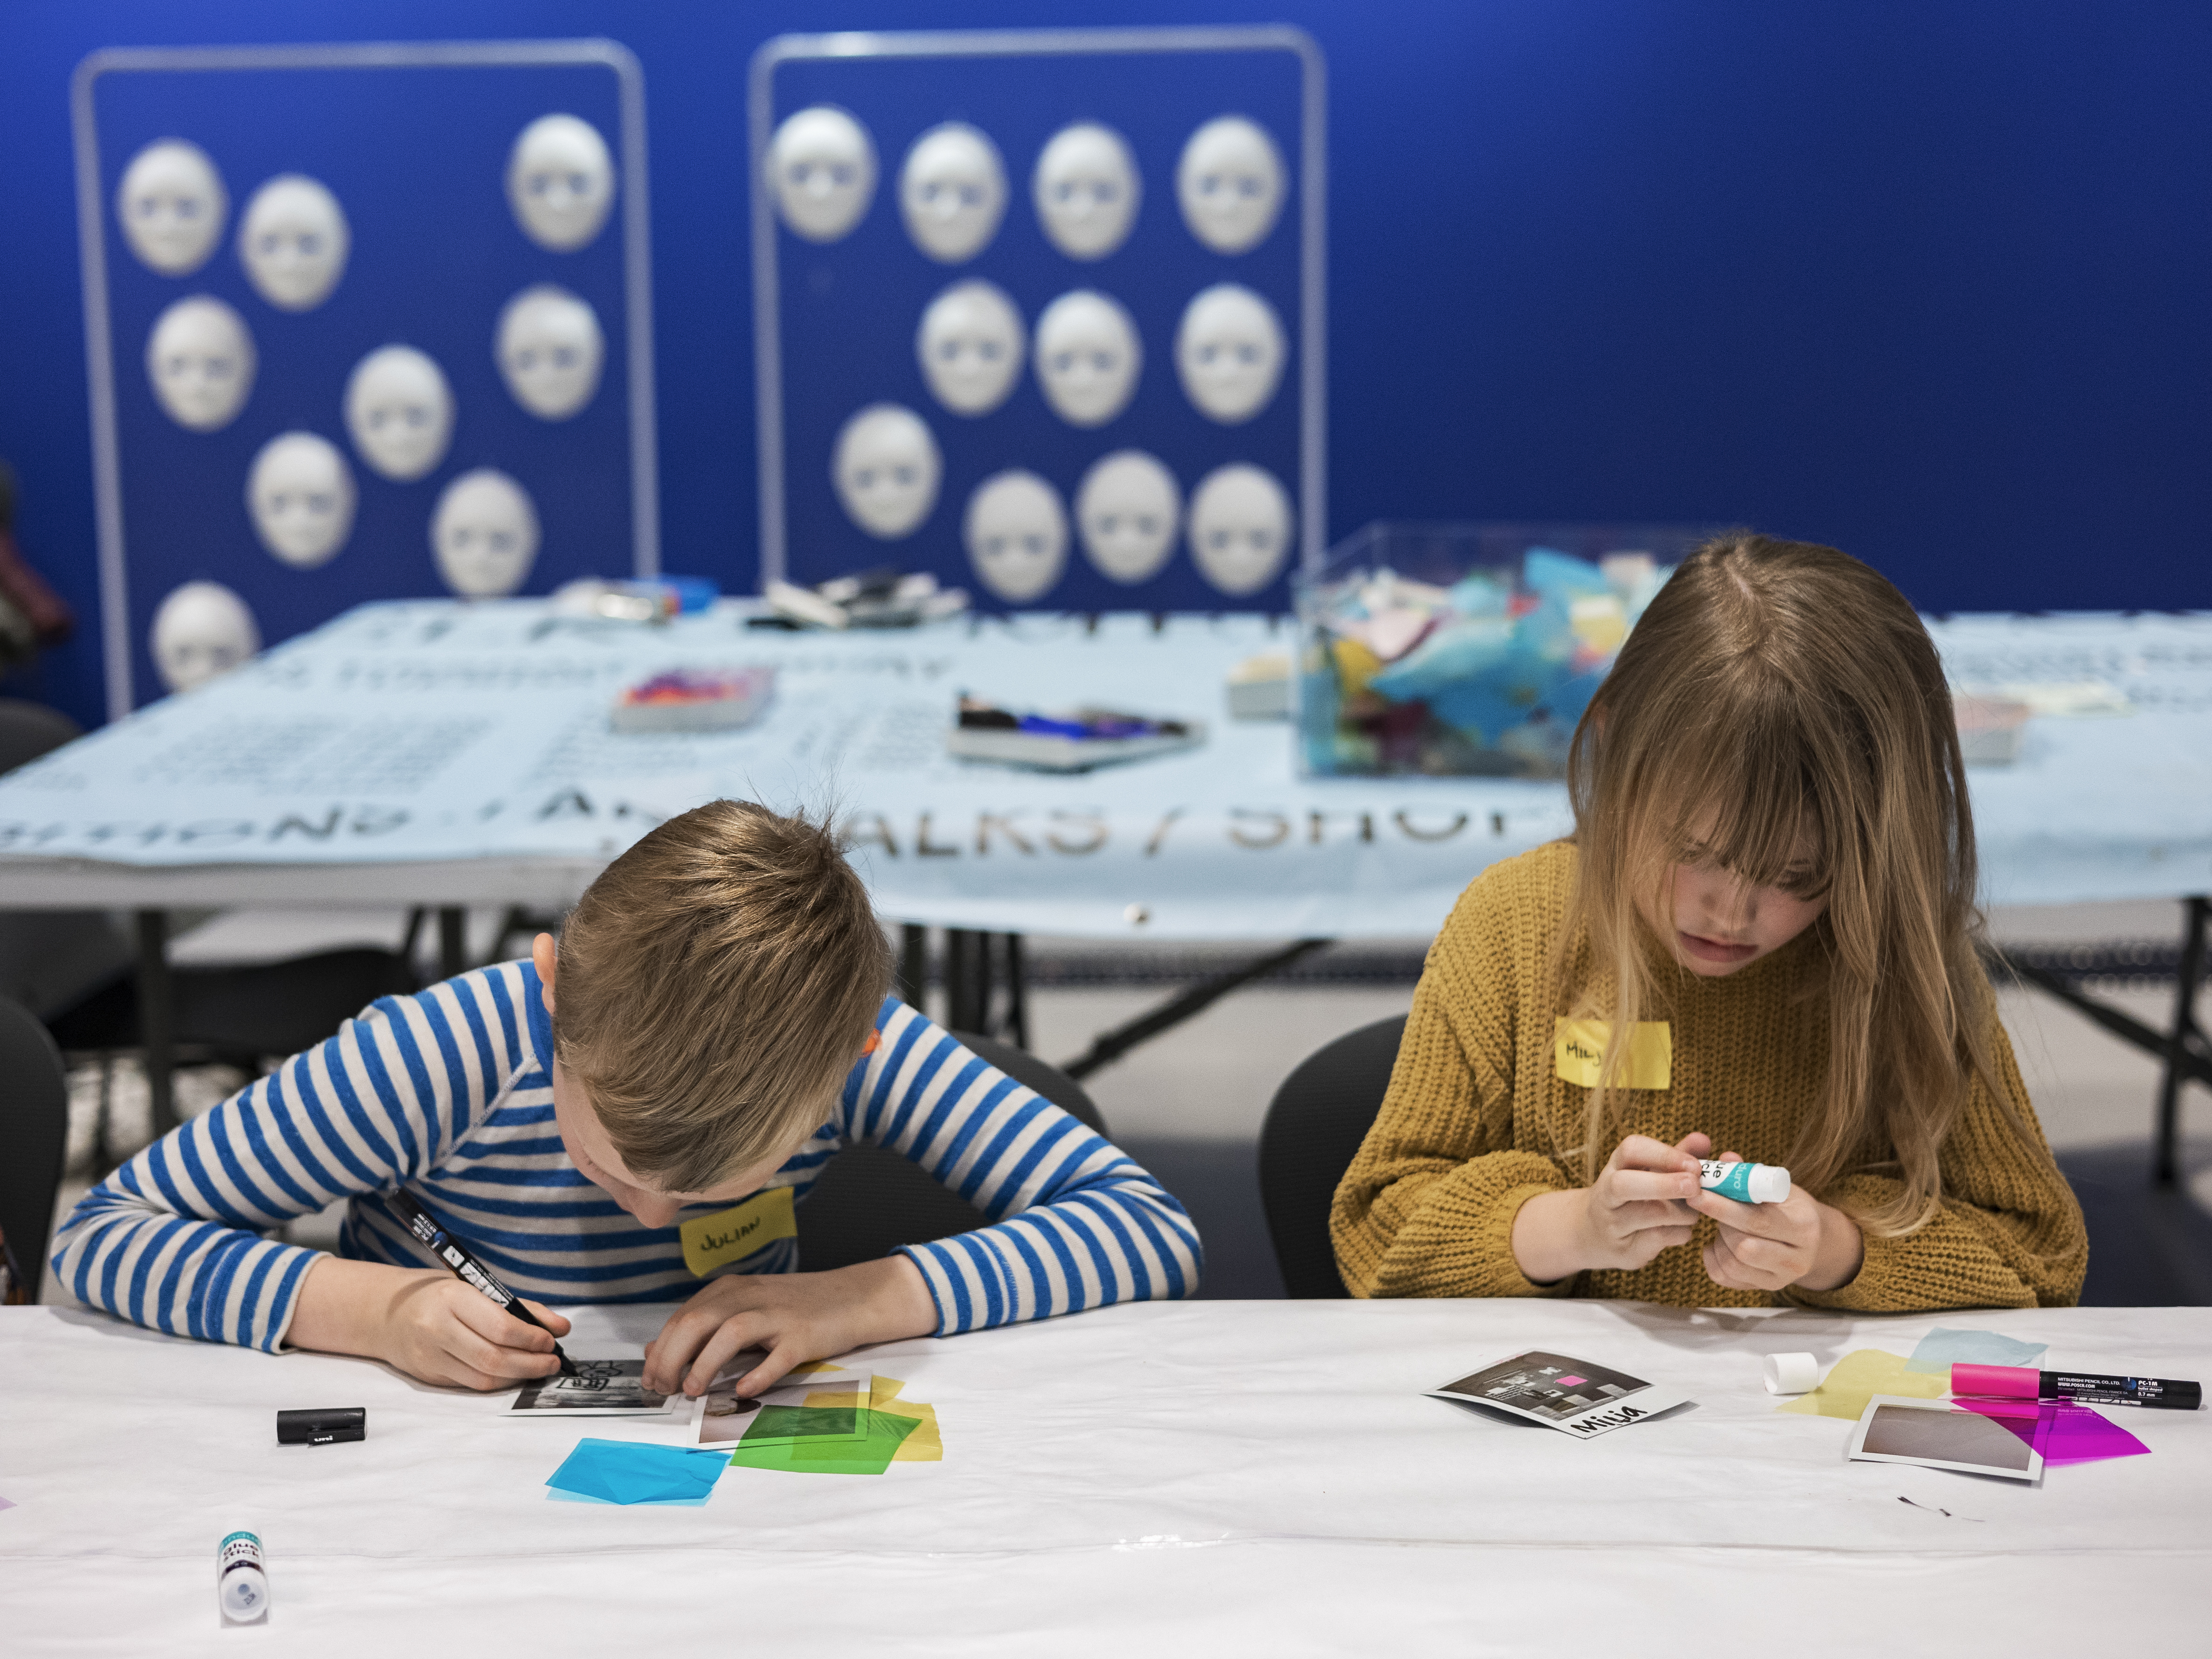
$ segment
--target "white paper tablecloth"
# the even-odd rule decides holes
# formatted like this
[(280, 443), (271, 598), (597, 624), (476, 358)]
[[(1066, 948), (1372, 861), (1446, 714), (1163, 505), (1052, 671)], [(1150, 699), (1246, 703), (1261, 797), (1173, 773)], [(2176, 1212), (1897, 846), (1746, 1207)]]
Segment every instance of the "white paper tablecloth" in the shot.
[[(624, 1653), (1158, 1654), (1401, 1652), (1425, 1639), (1446, 1653), (1762, 1654), (2203, 1652), (2212, 1606), (2212, 1415), (2114, 1411), (2151, 1455), (2048, 1470), (2040, 1489), (1940, 1471), (1845, 1462), (1846, 1423), (1775, 1413), (1758, 1379), (1761, 1354), (1809, 1348), (1826, 1363), (1859, 1346), (1905, 1353), (1937, 1323), (2050, 1342), (2045, 1362), (2202, 1379), (2212, 1367), (2212, 1310), (2076, 1310), (1852, 1320), (1799, 1312), (1701, 1313), (1627, 1304), (1450, 1302), (1151, 1304), (868, 1352), (867, 1363), (938, 1409), (947, 1455), (872, 1478), (728, 1470), (704, 1509), (593, 1506), (549, 1501), (544, 1483), (580, 1437), (670, 1437), (646, 1419), (596, 1425), (500, 1421), (505, 1401), (424, 1389), (362, 1360), (256, 1353), (159, 1337), (78, 1310), (0, 1309), (0, 1650), (9, 1654), (501, 1654), (618, 1644)], [(1695, 1407), (1585, 1443), (1420, 1397), (1419, 1391), (1531, 1346), (1566, 1352), (1687, 1388)], [(275, 1611), (266, 1630), (218, 1629), (212, 1580), (216, 1540), (240, 1527), (265, 1540)], [(331, 1447), (277, 1447), (276, 1409), (365, 1405), (368, 1439)], [(582, 1310), (575, 1352), (635, 1351), (664, 1310)]]

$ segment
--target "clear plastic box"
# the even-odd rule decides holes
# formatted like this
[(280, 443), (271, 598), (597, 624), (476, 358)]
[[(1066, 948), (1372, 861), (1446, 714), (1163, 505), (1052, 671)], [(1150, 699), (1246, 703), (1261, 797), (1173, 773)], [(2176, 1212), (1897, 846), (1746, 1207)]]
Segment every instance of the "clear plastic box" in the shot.
[(1319, 574), (1297, 584), (1297, 739), (1304, 775), (1561, 775), (1574, 727), (1637, 619), (1681, 558), (1712, 532), (1694, 526), (1373, 523), (1334, 547)]

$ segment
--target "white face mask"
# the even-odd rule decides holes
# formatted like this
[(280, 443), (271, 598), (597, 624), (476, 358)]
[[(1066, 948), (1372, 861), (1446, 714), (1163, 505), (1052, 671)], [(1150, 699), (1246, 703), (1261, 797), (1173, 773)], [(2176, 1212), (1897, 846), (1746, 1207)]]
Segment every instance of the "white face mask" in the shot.
[(1221, 284), (1201, 291), (1186, 308), (1176, 337), (1176, 362), (1180, 378), (1191, 403), (1211, 419), (1226, 424), (1242, 423), (1257, 415), (1273, 398), (1286, 356), (1283, 333), (1273, 307), (1258, 293), (1235, 284)]
[(1183, 149), (1177, 171), (1177, 198), (1187, 226), (1200, 242), (1218, 253), (1241, 254), (1259, 245), (1271, 232), (1284, 202), (1286, 171), (1274, 142), (1264, 130), (1243, 117), (1224, 116), (1206, 123), (1194, 133)]
[(554, 285), (540, 283), (511, 298), (501, 313), (495, 353), (500, 370), (517, 403), (543, 420), (557, 421), (572, 417), (589, 404), (599, 386), (605, 354), (604, 337), (592, 307), (577, 295)]
[(1218, 590), (1235, 597), (1263, 590), (1279, 574), (1289, 550), (1293, 520), (1289, 498), (1274, 477), (1255, 465), (1238, 464), (1220, 467), (1203, 479), (1192, 497), (1188, 534), (1194, 557), (1203, 576)]
[(553, 252), (571, 252), (586, 246), (598, 236), (607, 218), (614, 197), (614, 168), (607, 144), (595, 127), (570, 114), (548, 114), (531, 122), (517, 137), (510, 155), (506, 183), (509, 203), (520, 228), (536, 244)]
[(1024, 329), (1018, 311), (1002, 290), (985, 281), (967, 281), (946, 289), (925, 309), (915, 343), (921, 369), (933, 395), (948, 410), (970, 416), (985, 414), (1004, 404), (1018, 379), (1024, 356)]
[(1039, 598), (1057, 582), (1066, 565), (1068, 526), (1057, 494), (1045, 479), (1025, 471), (1007, 471), (987, 479), (970, 497), (963, 520), (963, 538), (977, 577), (989, 592), (1012, 603), (1025, 603)]
[(442, 371), (428, 356), (406, 346), (386, 346), (363, 357), (349, 376), (343, 399), (347, 427), (357, 453), (377, 473), (398, 482), (412, 481), (428, 473), (443, 459), (452, 436), (455, 412), (453, 397)]
[(229, 306), (208, 295), (195, 295), (173, 303), (161, 314), (149, 338), (146, 362), (155, 398), (171, 418), (189, 429), (210, 433), (227, 426), (245, 405), (255, 380), (257, 359), (252, 338), (242, 319)]
[(273, 178), (257, 190), (246, 210), (239, 236), (239, 254), (257, 291), (271, 305), (287, 311), (307, 311), (323, 303), (342, 277), (349, 252), (349, 228), (337, 198), (319, 181), (297, 173)]
[(841, 240), (858, 224), (871, 204), (877, 179), (877, 154), (866, 129), (846, 111), (818, 105), (790, 116), (777, 129), (769, 149), (769, 181), (786, 224), (801, 238), (823, 244)]
[(518, 591), (526, 580), (539, 543), (539, 525), (533, 504), (520, 485), (507, 475), (491, 469), (478, 469), (457, 477), (441, 495), (431, 524), (431, 543), (440, 573), (453, 592), (464, 598), (500, 598)]
[(986, 134), (964, 124), (949, 123), (926, 132), (910, 149), (901, 173), (900, 206), (909, 235), (921, 250), (940, 263), (958, 264), (973, 258), (991, 242), (1001, 222), (1007, 199), (1007, 182), (1000, 154)]
[(1036, 371), (1048, 402), (1064, 420), (1080, 427), (1098, 427), (1119, 415), (1133, 398), (1141, 368), (1141, 346), (1133, 321), (1118, 302), (1096, 291), (1079, 290), (1056, 298), (1042, 313), (1036, 325), (1034, 354)]
[(1181, 491), (1173, 474), (1156, 458), (1140, 451), (1125, 450), (1103, 458), (1087, 471), (1076, 494), (1075, 515), (1085, 550), (1093, 566), (1113, 580), (1131, 584), (1143, 582), (1157, 574), (1168, 560), (1181, 524)]
[(1035, 205), (1047, 236), (1059, 250), (1071, 258), (1090, 261), (1105, 258), (1121, 246), (1131, 232), (1140, 202), (1141, 185), (1129, 148), (1118, 132), (1093, 122), (1063, 128), (1046, 145), (1036, 165), (1032, 185)]
[(849, 519), (862, 530), (880, 539), (897, 539), (912, 533), (927, 518), (936, 501), (942, 475), (941, 454), (928, 427), (910, 409), (887, 404), (866, 407), (848, 420), (839, 434), (833, 460), (833, 483)]
[(192, 581), (173, 591), (158, 609), (151, 629), (151, 652), (165, 687), (173, 693), (191, 690), (252, 658), (259, 650), (259, 633), (251, 612), (234, 592), (212, 581)]
[(221, 237), (228, 209), (228, 193), (212, 161), (198, 147), (184, 140), (167, 139), (148, 145), (133, 158), (118, 185), (115, 208), (125, 238), (137, 257), (151, 270), (171, 276), (186, 275), (204, 264)]
[(314, 568), (328, 562), (344, 544), (353, 526), (356, 495), (350, 471), (338, 449), (318, 434), (292, 431), (270, 441), (258, 452), (249, 474), (246, 499), (257, 532), (264, 547), (282, 562), (299, 569)]

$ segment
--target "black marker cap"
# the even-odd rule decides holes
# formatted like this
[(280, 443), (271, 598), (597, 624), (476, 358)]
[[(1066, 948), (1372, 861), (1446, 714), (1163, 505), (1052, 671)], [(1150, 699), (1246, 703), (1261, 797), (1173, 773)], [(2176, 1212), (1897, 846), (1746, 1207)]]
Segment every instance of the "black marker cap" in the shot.
[(277, 1441), (283, 1444), (318, 1444), (365, 1440), (365, 1407), (280, 1410), (277, 1413)]

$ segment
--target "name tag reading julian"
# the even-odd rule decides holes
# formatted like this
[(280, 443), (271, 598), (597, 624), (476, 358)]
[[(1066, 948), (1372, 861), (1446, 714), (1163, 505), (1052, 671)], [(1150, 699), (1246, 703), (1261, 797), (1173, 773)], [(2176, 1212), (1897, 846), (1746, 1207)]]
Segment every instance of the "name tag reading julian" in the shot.
[(797, 1231), (792, 1188), (775, 1186), (726, 1211), (684, 1222), (679, 1228), (685, 1265), (695, 1276), (704, 1277), (716, 1269), (750, 1256), (775, 1241), (795, 1237)]
[[(1610, 1021), (1558, 1018), (1555, 1022), (1556, 1075), (1562, 1080), (1588, 1088), (1598, 1085), (1605, 1047), (1612, 1034)], [(1671, 1087), (1671, 1028), (1668, 1022), (1638, 1022), (1631, 1036), (1620, 1073), (1619, 1086), (1632, 1089), (1664, 1090)]]

